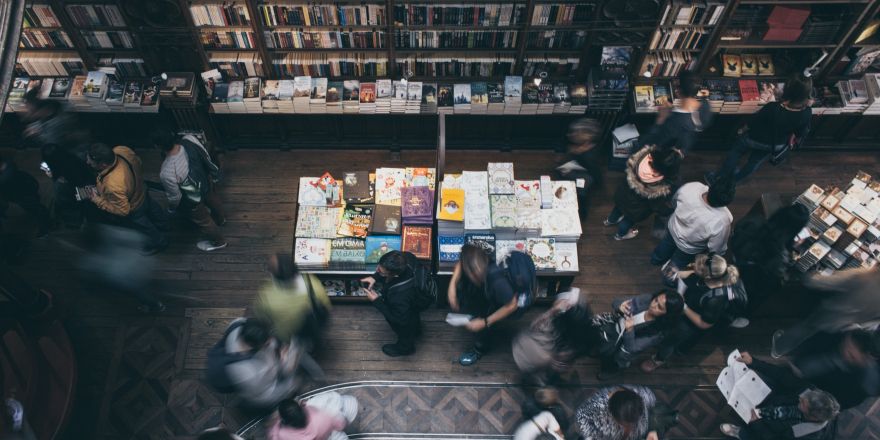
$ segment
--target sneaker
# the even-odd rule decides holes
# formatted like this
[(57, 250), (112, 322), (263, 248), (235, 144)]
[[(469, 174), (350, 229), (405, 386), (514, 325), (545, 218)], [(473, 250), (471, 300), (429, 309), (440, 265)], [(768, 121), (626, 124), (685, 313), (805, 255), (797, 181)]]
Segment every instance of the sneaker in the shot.
[(741, 427), (732, 424), (726, 423), (720, 424), (720, 431), (727, 436), (738, 439), (740, 438)]
[(481, 353), (475, 349), (473, 349), (462, 354), (459, 359), (459, 363), (463, 366), (469, 366), (475, 364), (481, 357)]
[(610, 218), (606, 218), (603, 222), (603, 226), (611, 226), (616, 225), (621, 222), (623, 218), (623, 214), (613, 221), (613, 222), (608, 219)]
[(657, 360), (653, 358), (650, 358), (645, 360), (640, 364), (640, 368), (643, 372), (647, 373), (651, 373), (665, 364), (665, 362)]
[(408, 350), (402, 350), (398, 344), (384, 344), (382, 348), (383, 353), (391, 357), (396, 357), (410, 355), (416, 351), (413, 347)]
[(771, 346), (771, 351), (770, 353), (772, 358), (777, 359), (783, 357), (785, 353), (781, 353), (778, 351), (777, 344), (778, 339), (781, 338), (784, 333), (784, 330), (778, 330), (772, 335)]
[(730, 323), (730, 327), (740, 329), (747, 327), (750, 323), (749, 318), (739, 317), (735, 319)]
[(219, 244), (214, 244), (207, 240), (199, 241), (197, 244), (198, 249), (203, 250), (201, 251), (209, 252), (225, 248), (229, 244), (226, 242)]
[(618, 233), (613, 236), (614, 240), (620, 241), (632, 239), (636, 237), (639, 233), (638, 229), (633, 228), (628, 231), (626, 235), (620, 236)]

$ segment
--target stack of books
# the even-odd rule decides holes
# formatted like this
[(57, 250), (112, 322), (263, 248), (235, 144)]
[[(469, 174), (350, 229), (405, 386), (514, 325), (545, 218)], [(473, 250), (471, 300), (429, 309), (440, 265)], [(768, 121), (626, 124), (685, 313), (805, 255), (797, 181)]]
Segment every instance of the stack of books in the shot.
[(437, 102), (438, 114), (450, 114), (454, 113), (454, 84), (449, 84), (439, 83), (437, 91)]
[(329, 114), (342, 114), (343, 112), (342, 99), (344, 87), (343, 81), (328, 81), (326, 92), (326, 104), (325, 111)]
[(343, 83), (343, 96), (342, 101), (343, 113), (350, 114), (359, 113), (360, 87), (360, 82), (357, 80), (345, 80)]
[(293, 95), (293, 105), (295, 113), (310, 113), (310, 102), (312, 90), (312, 78), (309, 76), (299, 76), (294, 78)]
[(328, 78), (312, 78), (308, 113), (326, 113), (326, 95), (328, 84)]
[(262, 86), (261, 88), (262, 80), (258, 77), (251, 77), (244, 80), (243, 85), (244, 88), (243, 93), (243, 100), (245, 107), (247, 113), (262, 113), (262, 98), (261, 94)]
[(496, 82), (489, 82), (487, 85), (487, 95), (488, 101), (486, 114), (503, 114), (505, 106), (504, 83)]
[(837, 84), (844, 105), (841, 113), (860, 113), (867, 109), (869, 97), (867, 86), (864, 80), (840, 80)]
[(405, 113), (406, 109), (406, 104), (408, 93), (408, 85), (407, 81), (392, 81), (393, 95), (391, 99), (391, 113)]
[(488, 114), (488, 86), (486, 82), (475, 82), (470, 85), (470, 114)]
[(379, 79), (375, 82), (376, 86), (375, 113), (383, 114), (387, 114), (391, 112), (391, 100), (394, 93), (392, 81), (389, 79)]
[(537, 114), (539, 104), (538, 93), (538, 85), (533, 82), (526, 82), (523, 86), (521, 105), (519, 114), (530, 115)]
[(407, 85), (407, 99), (405, 107), (405, 114), (419, 114), (421, 107), (423, 82), (410, 81)]

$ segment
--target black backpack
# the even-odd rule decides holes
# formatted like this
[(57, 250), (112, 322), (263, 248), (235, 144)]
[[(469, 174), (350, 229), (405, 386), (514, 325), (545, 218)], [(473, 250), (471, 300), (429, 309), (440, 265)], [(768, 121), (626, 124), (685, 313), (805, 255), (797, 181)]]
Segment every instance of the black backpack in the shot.
[(227, 328), (222, 337), (207, 353), (206, 381), (212, 388), (221, 393), (232, 393), (238, 390), (227, 373), (227, 366), (234, 363), (247, 360), (253, 357), (255, 352), (251, 351), (246, 352), (230, 353), (226, 352), (226, 342), (230, 333), (244, 324), (246, 320), (240, 320)]
[(524, 253), (519, 251), (512, 251), (501, 263), (501, 267), (505, 270), (505, 274), (513, 289), (514, 293), (517, 297), (517, 308), (516, 315), (518, 316), (525, 312), (534, 302), (537, 285), (536, 270), (535, 264), (531, 257)]
[(711, 289), (704, 293), (700, 299), (700, 303), (716, 297), (721, 297), (728, 301), (725, 311), (725, 318), (731, 321), (737, 318), (746, 316), (748, 308), (748, 296), (743, 281), (739, 280), (731, 286), (724, 286)]
[(422, 311), (427, 309), (436, 303), (438, 295), (438, 288), (436, 280), (427, 267), (419, 262), (417, 258), (411, 252), (404, 252), (407, 263), (413, 274), (412, 282), (414, 286), (415, 296), (413, 304), (418, 311)]

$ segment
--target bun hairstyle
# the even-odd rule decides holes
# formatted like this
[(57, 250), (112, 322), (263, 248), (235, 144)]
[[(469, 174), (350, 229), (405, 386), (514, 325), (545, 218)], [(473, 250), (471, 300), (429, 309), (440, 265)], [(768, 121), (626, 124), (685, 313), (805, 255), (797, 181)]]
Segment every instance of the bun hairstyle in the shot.
[(738, 269), (735, 266), (728, 264), (725, 258), (714, 253), (710, 252), (711, 253), (698, 255), (695, 259), (694, 268), (694, 272), (704, 280), (722, 281), (727, 285), (736, 283), (739, 279)]

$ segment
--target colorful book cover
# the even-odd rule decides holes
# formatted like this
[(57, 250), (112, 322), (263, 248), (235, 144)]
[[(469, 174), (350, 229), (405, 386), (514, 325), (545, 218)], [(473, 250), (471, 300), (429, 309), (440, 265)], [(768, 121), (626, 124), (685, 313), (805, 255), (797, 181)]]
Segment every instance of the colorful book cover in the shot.
[(464, 203), (465, 197), (464, 190), (459, 188), (445, 188), (441, 188), (441, 204), (440, 209), (437, 215), (438, 220), (460, 221), (464, 221)]
[(548, 82), (544, 82), (537, 86), (537, 100), (539, 104), (550, 104), (554, 103), (554, 87), (552, 83)]
[(119, 105), (123, 104), (124, 90), (124, 84), (116, 81), (112, 81), (109, 85), (107, 95), (105, 102), (110, 105)]
[(658, 106), (662, 106), (671, 105), (673, 101), (673, 98), (670, 92), (669, 84), (664, 83), (662, 84), (658, 83), (653, 85), (654, 105)]
[(432, 104), (437, 103), (437, 88), (436, 84), (430, 83), (424, 83), (422, 87), (422, 104)]
[(301, 177), (300, 180), (298, 194), (298, 203), (302, 205), (317, 206), (342, 206), (342, 192), (340, 184), (329, 173), (325, 173), (320, 177)]
[(373, 210), (374, 209), (370, 207), (352, 206), (347, 206), (344, 210), (337, 232), (338, 235), (348, 237), (365, 238), (368, 234), (371, 225)]
[(523, 81), (521, 76), (505, 76), (504, 91), (505, 103), (512, 104), (520, 104), (522, 99), (523, 87)]
[(248, 100), (259, 100), (261, 92), (261, 78), (257, 77), (252, 77), (244, 79), (244, 84), (243, 99)]
[(434, 199), (433, 192), (426, 186), (414, 186), (412, 187), (404, 187), (401, 191), (401, 214), (404, 220), (417, 220), (409, 223), (422, 222), (431, 223), (433, 212)]
[(101, 71), (90, 71), (87, 75), (83, 90), (83, 96), (91, 98), (101, 98), (105, 92), (104, 88), (106, 87), (108, 81), (107, 74)]
[(575, 272), (579, 271), (577, 243), (567, 243), (556, 242), (554, 252), (555, 250), (556, 272)]
[(536, 269), (555, 269), (556, 265), (555, 260), (555, 239), (551, 238), (526, 238), (526, 250), (528, 255), (532, 257), (534, 264), (535, 262)]
[(435, 168), (425, 168), (407, 167), (405, 169), (404, 182), (404, 186), (426, 186), (433, 191), (435, 188)]
[(364, 263), (366, 255), (366, 245), (364, 239), (350, 238), (336, 238), (331, 241), (331, 254), (330, 261), (336, 263)]
[(742, 60), (740, 55), (732, 54), (726, 54), (722, 56), (723, 66), (724, 64), (723, 76), (732, 77), (740, 77), (742, 74)]
[(776, 74), (773, 59), (771, 54), (758, 54), (754, 56), (757, 58), (758, 68), (758, 75), (763, 76), (773, 76)]
[(345, 80), (343, 83), (343, 101), (353, 102), (357, 103), (360, 98), (360, 84), (358, 80)]
[(153, 106), (157, 104), (158, 91), (156, 85), (149, 83), (144, 83), (142, 90), (141, 106), (146, 107)]
[(755, 54), (741, 54), (741, 74), (745, 76), (753, 76), (758, 75), (758, 63), (757, 58)]
[(361, 83), (360, 90), (360, 103), (363, 104), (371, 103), (375, 103), (376, 97), (376, 83)]
[(298, 210), (297, 219), (296, 236), (307, 238), (336, 238), (339, 223), (343, 214), (343, 209), (323, 206), (316, 206), (300, 205)]
[(438, 252), (440, 261), (445, 262), (455, 262), (459, 260), (462, 246), (464, 245), (464, 236), (442, 236), (438, 236)]
[(390, 234), (399, 235), (401, 230), (401, 207), (388, 205), (375, 205), (373, 212), (373, 219), (370, 228), (370, 232), (374, 234)]
[(643, 86), (635, 86), (634, 94), (635, 106), (638, 109), (646, 109), (651, 108), (655, 105), (654, 102), (654, 96), (653, 87), (649, 85)]
[(467, 83), (460, 83), (454, 85), (454, 103), (456, 106), (460, 105), (471, 104), (471, 84)]
[(407, 225), (403, 227), (402, 238), (402, 250), (406, 252), (410, 252), (420, 259), (431, 260), (432, 230), (430, 226), (417, 226)]
[(539, 93), (538, 86), (532, 82), (526, 82), (523, 86), (522, 96), (521, 100), (522, 104), (539, 104)]
[(400, 190), (403, 188), (405, 179), (405, 169), (401, 168), (378, 168), (376, 171), (376, 183), (375, 188), (376, 194), (375, 198), (377, 204), (400, 206)]
[(367, 264), (373, 264), (378, 263), (379, 259), (385, 254), (393, 250), (401, 250), (401, 236), (368, 236), (366, 240), (366, 258), (365, 260)]
[(294, 262), (298, 265), (309, 267), (322, 266), (329, 262), (331, 240), (327, 239), (311, 238), (298, 238), (295, 240), (294, 253)]

